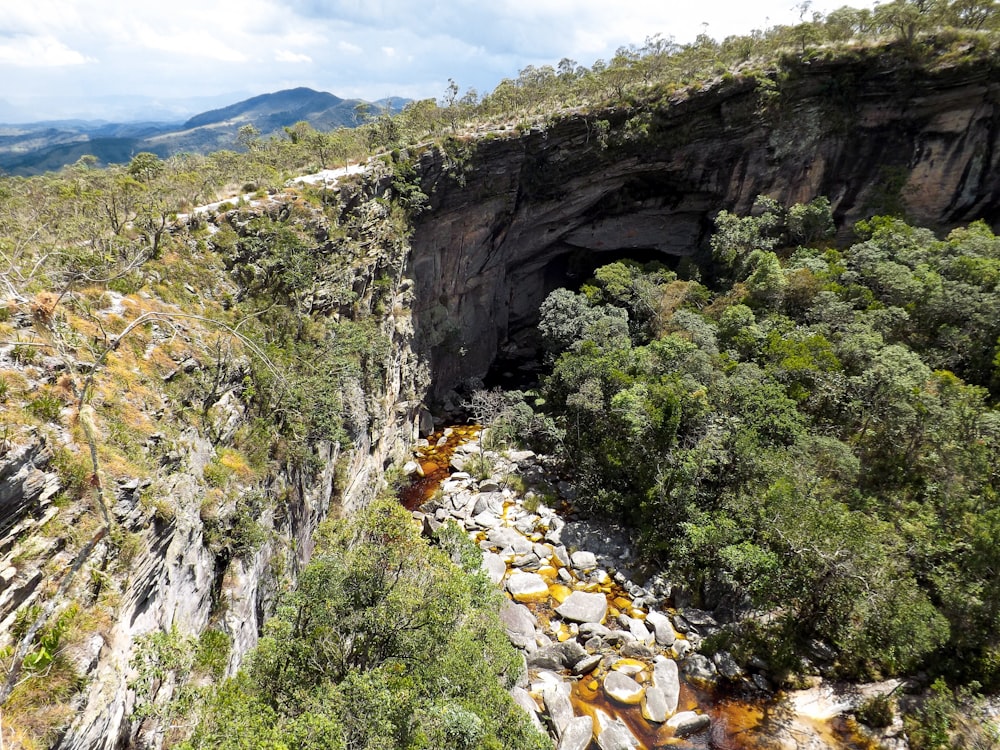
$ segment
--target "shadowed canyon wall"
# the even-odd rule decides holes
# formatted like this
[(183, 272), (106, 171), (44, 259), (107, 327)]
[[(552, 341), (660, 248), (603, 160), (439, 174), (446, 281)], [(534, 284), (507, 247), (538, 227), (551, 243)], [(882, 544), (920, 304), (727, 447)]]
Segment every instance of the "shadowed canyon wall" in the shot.
[(537, 323), (537, 308), (551, 288), (567, 284), (566, 268), (582, 258), (586, 267), (639, 252), (677, 258), (702, 252), (718, 210), (749, 211), (757, 195), (766, 194), (788, 205), (826, 195), (831, 200), (841, 242), (851, 240), (853, 223), (878, 213), (901, 213), (911, 222), (941, 231), (980, 218), (995, 226), (999, 220), (1000, 73), (990, 61), (913, 66), (899, 52), (883, 52), (835, 62), (796, 61), (767, 79), (728, 77), (702, 90), (677, 92), (652, 106), (587, 115), (567, 114), (546, 127), (426, 152), (420, 160), (423, 187), (431, 206), (420, 218), (413, 239), (412, 272), (416, 286), (414, 317), (424, 346), (431, 354), (434, 398), (440, 398), (467, 377), (483, 377), (498, 354), (515, 350), (517, 334)]

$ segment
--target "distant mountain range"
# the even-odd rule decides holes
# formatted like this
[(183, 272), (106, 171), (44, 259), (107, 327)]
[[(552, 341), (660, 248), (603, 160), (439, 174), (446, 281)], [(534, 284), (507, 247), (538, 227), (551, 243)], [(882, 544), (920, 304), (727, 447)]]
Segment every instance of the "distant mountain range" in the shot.
[(361, 104), (368, 104), (375, 110), (400, 111), (409, 100), (396, 97), (370, 102), (357, 99), (343, 99), (329, 93), (301, 87), (262, 95), (193, 116), (184, 122), (143, 122), (111, 123), (102, 121), (66, 120), (0, 126), (0, 172), (18, 175), (29, 175), (58, 170), (85, 155), (93, 155), (103, 164), (128, 162), (137, 152), (150, 151), (164, 158), (179, 152), (205, 153), (235, 147), (238, 130), (245, 125), (253, 125), (265, 136), (281, 133), (283, 128), (305, 120), (319, 130), (357, 126), (356, 108)]

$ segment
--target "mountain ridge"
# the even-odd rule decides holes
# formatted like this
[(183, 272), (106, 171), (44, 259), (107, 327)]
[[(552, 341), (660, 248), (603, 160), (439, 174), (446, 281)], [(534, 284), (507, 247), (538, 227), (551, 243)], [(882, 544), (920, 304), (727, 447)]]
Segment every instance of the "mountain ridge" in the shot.
[(163, 158), (179, 152), (207, 153), (217, 150), (238, 147), (237, 136), (240, 127), (252, 124), (264, 137), (282, 134), (284, 128), (304, 120), (320, 131), (359, 125), (356, 107), (364, 105), (393, 113), (400, 111), (409, 100), (398, 97), (388, 97), (375, 102), (344, 98), (303, 86), (257, 95), (226, 106), (205, 111), (182, 121), (111, 122), (104, 120), (93, 121), (74, 119), (21, 124), (0, 124), (0, 172), (24, 176), (55, 170), (73, 163), (84, 155), (94, 155), (100, 165), (126, 161), (136, 153), (147, 150)]

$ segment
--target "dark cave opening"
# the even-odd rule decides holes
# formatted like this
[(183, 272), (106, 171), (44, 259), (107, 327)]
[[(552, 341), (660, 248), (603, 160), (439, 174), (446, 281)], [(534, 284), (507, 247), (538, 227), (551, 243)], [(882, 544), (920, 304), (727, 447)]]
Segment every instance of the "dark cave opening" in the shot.
[[(543, 296), (532, 304), (530, 314), (511, 321), (505, 340), (500, 342), (498, 351), (483, 379), (485, 387), (509, 390), (530, 390), (537, 386), (539, 377), (545, 368), (537, 327), (539, 306), (554, 289), (565, 288), (577, 292), (592, 278), (597, 269), (615, 262), (630, 261), (644, 265), (655, 262), (661, 263), (671, 270), (676, 271), (683, 256), (672, 255), (655, 248), (620, 248), (605, 250), (597, 250), (566, 245), (564, 250), (549, 260), (539, 272), (543, 277)], [(515, 295), (521, 290), (515, 285), (510, 294)]]

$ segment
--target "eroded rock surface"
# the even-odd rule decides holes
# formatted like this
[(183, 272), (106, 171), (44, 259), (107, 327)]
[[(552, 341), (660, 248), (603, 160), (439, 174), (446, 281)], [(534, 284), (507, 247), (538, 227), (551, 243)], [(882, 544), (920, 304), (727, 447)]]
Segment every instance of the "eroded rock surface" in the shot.
[[(855, 222), (881, 210), (890, 199), (916, 224), (942, 230), (980, 218), (997, 225), (1000, 185), (994, 178), (1000, 168), (1000, 72), (981, 60), (929, 70), (915, 67), (897, 54), (883, 50), (836, 61), (813, 60), (793, 62), (777, 78), (772, 97), (763, 97), (755, 79), (737, 76), (699, 90), (680, 92), (643, 112), (624, 110), (571, 116), (520, 135), (477, 142), (459, 159), (437, 151), (425, 153), (419, 166), (430, 209), (422, 215), (413, 238), (412, 264), (416, 291), (414, 315), (421, 340), (431, 351), (435, 395), (440, 398), (469, 376), (482, 377), (499, 352), (516, 353), (522, 344), (518, 334), (535, 323), (539, 304), (553, 287), (566, 285), (570, 257), (584, 267), (636, 252), (679, 257), (698, 252), (719, 209), (748, 213), (757, 195), (766, 194), (788, 205), (822, 196), (830, 198), (842, 239), (848, 239)], [(610, 126), (606, 141), (593, 137), (598, 119)]]

